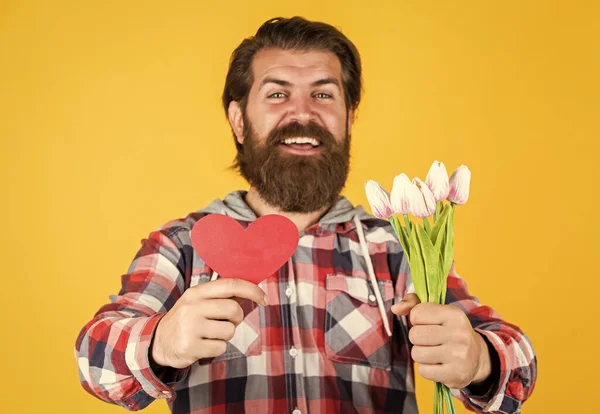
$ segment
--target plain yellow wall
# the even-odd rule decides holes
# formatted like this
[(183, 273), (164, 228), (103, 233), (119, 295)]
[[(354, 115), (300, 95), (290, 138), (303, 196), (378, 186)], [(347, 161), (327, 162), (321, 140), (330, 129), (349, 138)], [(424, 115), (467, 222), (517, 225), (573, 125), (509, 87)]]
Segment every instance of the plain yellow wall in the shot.
[[(464, 162), (473, 172), (471, 198), (456, 216), (456, 261), (472, 292), (510, 321), (520, 325), (531, 338), (539, 358), (539, 381), (523, 413), (597, 413), (598, 344), (598, 203), (600, 108), (599, 9), (595, 1), (360, 2), (356, 1), (251, 2), (65, 1), (5, 1), (0, 2), (0, 84), (1, 238), (0, 413), (118, 413), (124, 410), (101, 402), (86, 394), (79, 385), (73, 347), (78, 331), (120, 286), (120, 275), (125, 272), (143, 237), (162, 223), (205, 206), (210, 201), (246, 184), (226, 168), (235, 155), (232, 139), (219, 99), (230, 52), (269, 17), (300, 15), (339, 26), (357, 45), (364, 59), (365, 96), (354, 130), (352, 170), (345, 193), (354, 203), (366, 205), (362, 184), (371, 177), (390, 187), (393, 176), (401, 172), (423, 177), (434, 158), (444, 161), (450, 170)], [(418, 378), (418, 398), (422, 413), (432, 412), (432, 384)], [(148, 413), (167, 413), (164, 401), (150, 406)]]

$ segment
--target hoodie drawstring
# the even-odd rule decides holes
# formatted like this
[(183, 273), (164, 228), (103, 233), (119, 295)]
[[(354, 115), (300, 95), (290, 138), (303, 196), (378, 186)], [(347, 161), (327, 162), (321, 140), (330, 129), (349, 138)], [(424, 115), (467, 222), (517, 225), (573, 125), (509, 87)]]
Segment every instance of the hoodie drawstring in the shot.
[[(366, 262), (369, 276), (373, 289), (386, 332), (391, 338), (392, 334), (390, 327), (389, 322), (379, 287), (377, 281), (371, 259), (361, 222), (358, 216), (354, 216), (354, 220), (359, 238), (361, 249)], [(214, 270), (210, 280), (212, 281), (216, 280), (219, 276), (217, 272)], [(221, 213), (227, 215), (225, 211)]]
[(379, 310), (383, 321), (384, 326), (388, 335), (392, 336), (386, 311), (383, 302), (376, 278), (364, 233), (360, 219), (356, 216), (354, 216), (354, 221), (356, 225), (362, 252), (366, 262), (370, 279), (377, 301)]

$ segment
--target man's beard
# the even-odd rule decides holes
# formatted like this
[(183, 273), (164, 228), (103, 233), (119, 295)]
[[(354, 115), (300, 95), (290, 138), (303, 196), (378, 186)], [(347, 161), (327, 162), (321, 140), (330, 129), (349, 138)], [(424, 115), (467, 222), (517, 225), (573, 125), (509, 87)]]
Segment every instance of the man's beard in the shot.
[[(244, 142), (242, 150), (237, 153), (236, 164), (240, 173), (268, 204), (281, 209), (284, 212), (308, 213), (329, 207), (335, 203), (345, 185), (349, 171), (350, 151), (350, 136), (346, 133), (342, 142), (338, 143), (330, 132), (312, 121), (305, 125), (294, 122), (271, 131), (263, 144), (259, 143), (257, 135), (248, 118), (244, 115)], [(296, 137), (307, 137), (319, 140), (321, 151), (315, 155), (306, 155), (284, 154), (280, 145), (283, 139)]]

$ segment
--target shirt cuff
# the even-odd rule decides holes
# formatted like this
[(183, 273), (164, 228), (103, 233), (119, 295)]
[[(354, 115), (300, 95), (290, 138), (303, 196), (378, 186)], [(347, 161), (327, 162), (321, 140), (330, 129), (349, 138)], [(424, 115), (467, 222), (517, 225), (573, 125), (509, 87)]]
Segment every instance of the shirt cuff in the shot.
[(170, 402), (174, 400), (176, 395), (173, 386), (178, 382), (183, 380), (189, 372), (190, 368), (178, 369), (168, 367), (162, 372), (155, 373), (151, 368), (149, 356), (150, 348), (157, 325), (165, 314), (163, 313), (144, 318), (140, 318), (136, 324), (132, 326), (125, 352), (125, 360), (129, 370), (142, 387), (143, 392), (153, 399), (165, 399)]
[[(506, 386), (508, 377), (507, 372), (501, 368), (506, 366), (506, 349), (504, 343), (496, 333), (475, 328), (475, 331), (482, 335), (488, 347), (492, 365), (492, 371), (490, 375), (488, 389), (483, 391), (477, 387), (467, 387), (460, 389), (460, 393), (468, 399), (468, 403), (474, 408), (476, 408), (482, 412), (496, 412), (501, 408), (504, 395), (503, 391)], [(475, 389), (477, 389), (477, 393), (474, 393)]]

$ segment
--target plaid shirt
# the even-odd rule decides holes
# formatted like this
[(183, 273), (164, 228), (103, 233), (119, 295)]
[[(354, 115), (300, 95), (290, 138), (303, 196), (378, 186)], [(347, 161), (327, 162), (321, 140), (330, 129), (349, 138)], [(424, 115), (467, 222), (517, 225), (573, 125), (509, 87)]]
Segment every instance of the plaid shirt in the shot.
[[(317, 223), (300, 234), (299, 246), (291, 259), (273, 276), (260, 283), (269, 300), (268, 306), (260, 307), (248, 300), (242, 303), (246, 316), (220, 357), (200, 360), (186, 369), (151, 369), (148, 355), (154, 331), (161, 318), (188, 288), (209, 281), (213, 273), (195, 253), (190, 243), (190, 229), (206, 213), (197, 212), (169, 223), (148, 235), (123, 279), (121, 291), (86, 324), (76, 341), (75, 351), (82, 385), (92, 395), (130, 410), (142, 409), (156, 399), (166, 399), (173, 413), (184, 414), (260, 412), (265, 413), (417, 413), (414, 384), (414, 371), (406, 317), (396, 317), (389, 309), (412, 288), (407, 261), (389, 223), (370, 217), (360, 208), (365, 237), (392, 332), (391, 338), (386, 334), (353, 221)], [(494, 384), (485, 395), (473, 395), (468, 388), (452, 391), (469, 409), (479, 412), (516, 413), (532, 391), (536, 377), (536, 358), (529, 341), (519, 328), (502, 320), (490, 307), (480, 305), (468, 292), (466, 284), (453, 270), (448, 278), (447, 303), (462, 309), (499, 357), (500, 365)], [(352, 207), (343, 197), (333, 210)], [(253, 219), (237, 220), (246, 227)]]

